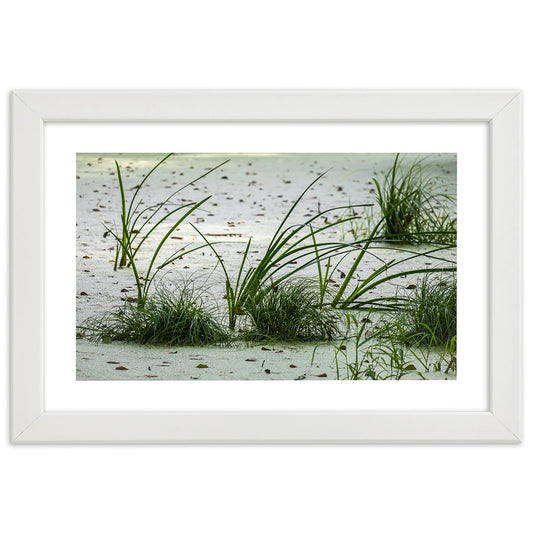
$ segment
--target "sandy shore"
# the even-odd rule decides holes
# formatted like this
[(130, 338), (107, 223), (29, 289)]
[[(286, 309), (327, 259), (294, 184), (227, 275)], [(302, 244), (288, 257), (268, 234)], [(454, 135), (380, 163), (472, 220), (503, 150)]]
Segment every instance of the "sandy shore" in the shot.
[[(143, 187), (142, 195), (146, 204), (159, 202), (176, 189), (229, 158), (227, 164), (177, 195), (176, 202), (198, 201), (210, 195), (205, 210), (192, 215), (191, 221), (213, 241), (223, 241), (217, 248), (230, 272), (236, 272), (247, 238), (252, 237), (252, 265), (266, 247), (279, 223), (308, 183), (323, 172), (328, 172), (307, 194), (290, 219), (296, 223), (331, 207), (373, 203), (373, 177), (382, 176), (393, 164), (394, 154), (237, 154), (228, 156), (213, 154), (177, 154), (162, 165)], [(298, 379), (337, 379), (333, 347), (325, 345), (316, 348), (314, 366), (310, 364), (315, 346), (307, 344), (224, 348), (211, 347), (191, 348), (168, 348), (127, 345), (122, 343), (96, 344), (77, 339), (77, 380), (150, 379)], [(114, 159), (119, 160), (128, 194), (133, 194), (134, 187), (163, 155), (157, 154), (79, 154), (77, 162), (77, 323), (121, 304), (122, 299), (135, 293), (133, 277), (129, 269), (113, 271), (114, 245), (112, 237), (106, 234), (104, 224), (116, 227), (119, 222), (119, 193)], [(196, 287), (209, 289), (210, 305), (219, 305), (223, 314), (225, 305), (223, 277), (217, 268), (217, 259), (211, 251), (203, 250), (186, 256), (169, 267), (164, 279), (167, 285), (193, 278)], [(430, 157), (448, 192), (455, 193), (456, 161), (454, 154), (437, 154)], [(187, 224), (182, 224), (169, 241), (163, 258), (182, 247), (201, 244), (200, 236)], [(360, 278), (368, 276), (382, 262), (367, 254), (361, 265)], [(324, 239), (335, 241), (345, 239), (347, 228), (334, 227), (323, 232)], [(396, 250), (379, 250), (380, 259), (388, 260), (397, 256)], [(412, 265), (428, 266), (436, 261), (421, 258)], [(397, 287), (407, 286), (411, 281), (400, 278)], [(343, 266), (331, 282), (339, 284)], [(332, 220), (324, 217), (320, 222), (326, 227)], [(387, 287), (394, 293), (396, 286)], [(363, 207), (354, 210), (363, 213)], [(316, 275), (314, 268), (309, 274)]]

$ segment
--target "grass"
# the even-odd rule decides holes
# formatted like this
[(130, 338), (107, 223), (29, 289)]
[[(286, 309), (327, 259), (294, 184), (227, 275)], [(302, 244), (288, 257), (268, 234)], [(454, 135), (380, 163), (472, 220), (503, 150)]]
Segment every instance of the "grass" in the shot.
[[(346, 247), (332, 248), (322, 255), (328, 258), (325, 268), (321, 267), (318, 249), (316, 256), (320, 288), (324, 291), (331, 276), (340, 265), (348, 259), (352, 263), (330, 302), (332, 306), (344, 309), (380, 308), (394, 310), (400, 307), (402, 299), (395, 295), (391, 295), (369, 298), (370, 294), (379, 287), (393, 280), (411, 275), (451, 272), (456, 272), (456, 265), (454, 260), (444, 258), (441, 253), (456, 246), (457, 220), (439, 206), (446, 204), (450, 205), (454, 201), (450, 196), (436, 192), (433, 178), (426, 176), (427, 169), (418, 158), (405, 169), (397, 153), (393, 165), (386, 175), (383, 184), (374, 179), (377, 191), (375, 195), (381, 210), (381, 218), (374, 223), (372, 210), (367, 206), (348, 206), (348, 217), (340, 220), (341, 235), (346, 237), (344, 225), (347, 221), (355, 241), (345, 243)], [(359, 271), (363, 260), (369, 254), (382, 263), (369, 275), (360, 280)], [(399, 244), (395, 249), (388, 244), (385, 249), (402, 253), (399, 258), (384, 262), (378, 256), (383, 240)], [(435, 260), (439, 263), (435, 267), (409, 268), (416, 258)], [(399, 246), (404, 243), (431, 244), (431, 249), (411, 251)], [(332, 266), (331, 259), (338, 256), (342, 257)], [(361, 213), (356, 212), (354, 207), (364, 207)], [(317, 241), (312, 233), (313, 243), (317, 247)]]
[[(156, 169), (174, 154), (170, 153), (158, 162), (135, 188), (135, 191), (127, 206), (125, 189), (120, 166), (115, 159), (115, 163), (117, 171), (121, 202), (121, 231), (115, 231), (105, 225), (106, 229), (115, 239), (117, 244), (114, 266), (115, 271), (119, 267), (131, 266), (134, 275), (137, 292), (137, 304), (140, 308), (145, 304), (154, 278), (168, 265), (187, 254), (204, 247), (202, 246), (187, 250), (183, 248), (173, 253), (162, 261), (157, 261), (164, 245), (178, 226), (210, 199), (209, 196), (197, 202), (190, 202), (168, 210), (169, 203), (178, 193), (214, 171), (227, 162), (227, 160), (176, 190), (160, 203), (142, 208), (143, 200), (137, 198), (143, 186)], [(170, 227), (166, 227), (164, 235), (156, 242), (155, 249), (149, 257), (148, 266), (145, 272), (141, 275), (137, 259), (137, 255), (150, 237), (158, 228), (163, 228), (163, 224), (168, 223), (172, 216), (179, 213), (178, 220), (171, 223)], [(167, 212), (161, 213), (164, 208)]]
[(363, 208), (361, 212), (355, 211), (354, 207), (350, 206), (342, 216), (343, 219), (348, 220), (348, 223), (340, 225), (340, 237), (342, 241), (347, 242), (359, 241), (369, 237), (375, 224), (374, 213), (373, 206)]
[(328, 284), (332, 278), (331, 277), (342, 261), (342, 258), (336, 265), (332, 265), (331, 258), (328, 258), (323, 268), (321, 261), (320, 251), (315, 234), (315, 230), (311, 227), (311, 236), (315, 253), (318, 278), (318, 287), (319, 295), (318, 302), (323, 308), (326, 297), (330, 292)]
[[(443, 257), (442, 252), (456, 247), (457, 221), (447, 209), (453, 209), (454, 200), (451, 196), (438, 192), (434, 178), (429, 173), (429, 165), (424, 165), (419, 157), (408, 166), (403, 165), (398, 153), (394, 163), (385, 176), (383, 183), (373, 179), (376, 188), (375, 197), (381, 211), (381, 218), (375, 221), (372, 210), (367, 206), (359, 213), (350, 205), (345, 213), (352, 216), (341, 218), (341, 237), (345, 240), (346, 248), (330, 249), (324, 275), (317, 255), (319, 284), (324, 289), (330, 276), (343, 262), (350, 265), (330, 304), (341, 309), (383, 309), (398, 310), (405, 299), (392, 294), (375, 297), (369, 296), (378, 288), (396, 279), (414, 275), (448, 272), (456, 272), (456, 260)], [(376, 258), (381, 264), (362, 280), (359, 275), (363, 260), (368, 254)], [(387, 262), (380, 259), (379, 249), (399, 252), (400, 256)], [(415, 259), (433, 262), (436, 266), (411, 268)], [(346, 242), (346, 231), (343, 223), (349, 223), (354, 242)], [(405, 249), (405, 243), (431, 245), (415, 250)], [(333, 266), (330, 259), (339, 255), (341, 259)]]
[[(246, 244), (236, 278), (230, 275), (224, 264), (223, 259), (215, 247), (198, 228), (191, 224), (212, 250), (217, 258), (225, 277), (225, 293), (228, 309), (229, 328), (235, 329), (237, 317), (244, 314), (244, 310), (256, 301), (259, 294), (264, 297), (268, 292), (306, 268), (323, 259), (328, 259), (330, 255), (334, 256), (340, 250), (346, 251), (347, 243), (317, 242), (316, 235), (333, 226), (343, 223), (346, 219), (338, 221), (320, 228), (313, 228), (312, 223), (325, 214), (341, 209), (346, 209), (346, 206), (332, 208), (321, 212), (309, 218), (304, 223), (290, 224), (289, 219), (294, 210), (311, 187), (327, 173), (324, 172), (311, 182), (294, 202), (276, 230), (266, 250), (256, 266), (248, 268), (247, 264), (251, 248), (252, 238)], [(286, 269), (290, 265), (292, 269)]]
[[(385, 315), (379, 326), (369, 329), (371, 312), (359, 323), (352, 315), (352, 322), (356, 325), (355, 344), (355, 357), (349, 360), (346, 350), (337, 349), (336, 357), (344, 357), (348, 379), (400, 379), (413, 371), (423, 378), (422, 372), (429, 373), (432, 367), (436, 371), (441, 371), (445, 365), (447, 374), (450, 369), (456, 369), (457, 318), (456, 313), (457, 287), (455, 274), (433, 278), (426, 274), (415, 283), (413, 289), (405, 290), (406, 295), (400, 298), (401, 308)], [(350, 343), (344, 341), (344, 348)]]
[(375, 198), (381, 210), (383, 218), (383, 228), (379, 236), (386, 240), (398, 242), (423, 243), (456, 243), (457, 224), (456, 219), (449, 211), (455, 200), (450, 196), (438, 191), (435, 180), (430, 174), (430, 167), (417, 158), (411, 164), (406, 166), (397, 154), (392, 167), (386, 174), (382, 183), (377, 178), (373, 179), (376, 189)]
[(196, 295), (192, 288), (184, 287), (177, 291), (159, 288), (145, 302), (143, 308), (128, 302), (122, 306), (100, 316), (91, 319), (78, 328), (90, 340), (107, 343), (114, 341), (121, 341), (152, 345), (198, 345), (228, 343), (229, 336), (212, 311), (204, 308), (201, 297)]
[(271, 290), (259, 292), (253, 299), (249, 299), (246, 303), (246, 313), (251, 319), (253, 323), (253, 329), (244, 334), (244, 338), (251, 340), (289, 341), (330, 341), (340, 333), (337, 324), (339, 316), (332, 308), (320, 306), (320, 293), (317, 289), (315, 280), (305, 279), (290, 279), (274, 286)]
[[(367, 238), (352, 243), (340, 242), (319, 242), (316, 237), (326, 229), (345, 223), (351, 219), (358, 219), (359, 215), (340, 219), (327, 226), (313, 227), (313, 222), (326, 213), (338, 210), (346, 210), (347, 206), (334, 207), (308, 218), (304, 223), (291, 224), (288, 222), (292, 213), (307, 192), (326, 173), (323, 173), (310, 183), (294, 203), (279, 225), (257, 266), (246, 267), (251, 248), (252, 238), (247, 241), (236, 277), (230, 275), (221, 256), (215, 247), (198, 228), (191, 224), (212, 250), (217, 258), (225, 277), (225, 297), (227, 302), (229, 327), (234, 330), (238, 316), (243, 315), (249, 301), (253, 301), (258, 294), (267, 292), (280, 283), (300, 273), (309, 266), (316, 265), (318, 269), (320, 296), (319, 302), (323, 307), (330, 306), (345, 309), (351, 309), (380, 304), (384, 307), (396, 308), (398, 299), (393, 296), (363, 300), (364, 296), (377, 287), (399, 277), (404, 277), (409, 274), (425, 274), (435, 272), (455, 272), (455, 263), (433, 254), (453, 247), (453, 245), (444, 244), (432, 249), (419, 252), (409, 252), (402, 249), (403, 258), (385, 262), (370, 275), (354, 284), (361, 263), (366, 254), (377, 257), (371, 245), (379, 244), (381, 240), (378, 235), (384, 219), (378, 223)], [(341, 285), (327, 302), (325, 298), (327, 283), (333, 273), (346, 258), (354, 259)], [(398, 269), (402, 264), (420, 257), (440, 260), (443, 265), (429, 268)], [(368, 205), (349, 206), (349, 208), (364, 208)], [(321, 267), (321, 261), (326, 261), (326, 267)], [(395, 272), (389, 271), (394, 266)], [(285, 268), (291, 265), (291, 269)]]
[(455, 275), (443, 277), (432, 277), (426, 276), (417, 282), (414, 289), (409, 291), (408, 297), (404, 299), (403, 309), (394, 316), (400, 340), (407, 344), (415, 344), (426, 345), (431, 344), (446, 345), (456, 338), (457, 332), (457, 284)]
[[(396, 294), (373, 297), (369, 297), (370, 293), (379, 287), (393, 280), (412, 275), (428, 275), (433, 273), (456, 272), (456, 265), (454, 260), (444, 258), (441, 253), (456, 246), (454, 245), (439, 245), (430, 249), (419, 251), (413, 251), (387, 246), (388, 251), (395, 250), (401, 254), (398, 259), (393, 259), (386, 262), (379, 258), (379, 239), (374, 235), (379, 229), (379, 224), (368, 239), (348, 245), (349, 250), (342, 259), (353, 258), (353, 262), (348, 270), (344, 275), (343, 281), (336, 290), (331, 301), (331, 305), (343, 309), (367, 309), (372, 308), (376, 310), (396, 310), (400, 308), (404, 298)], [(359, 278), (358, 274), (362, 261), (369, 254), (382, 263), (363, 279)], [(423, 258), (438, 261), (438, 265), (420, 268), (409, 268), (408, 265), (414, 260)], [(340, 265), (338, 261), (336, 268)], [(355, 258), (353, 254), (355, 250)]]
[(400, 380), (407, 376), (413, 375), (424, 380), (431, 370), (448, 374), (450, 370), (456, 371), (456, 337), (452, 338), (439, 352), (434, 334), (424, 341), (418, 337), (411, 338), (409, 343), (404, 343), (398, 323), (384, 318), (373, 324), (371, 318), (376, 319), (374, 311), (370, 311), (361, 319), (352, 314), (346, 316), (348, 324), (347, 333), (340, 343), (334, 345), (334, 359), (337, 370), (337, 379), (360, 380)]
[(430, 228), (433, 230), (427, 234), (426, 234), (432, 242), (441, 243), (451, 243), (456, 244), (457, 240), (457, 218), (446, 212), (441, 213), (433, 212), (429, 212), (432, 217)]
[[(383, 341), (383, 330), (379, 329), (381, 334), (377, 335), (370, 326), (372, 313), (370, 310), (366, 316), (359, 320), (352, 314), (347, 314), (348, 332), (355, 326), (356, 331), (354, 336), (344, 338), (342, 343), (334, 346), (334, 358), (337, 370), (337, 379), (341, 379), (341, 372), (347, 380), (400, 380), (405, 376), (414, 372), (423, 377), (411, 360), (406, 351), (390, 338), (388, 343)], [(344, 373), (340, 370), (344, 364)], [(353, 349), (353, 356), (350, 355)]]
[(136, 203), (137, 196), (145, 183), (153, 172), (169, 158), (174, 154), (170, 153), (161, 160), (148, 172), (139, 185), (135, 187), (135, 192), (130, 200), (128, 207), (126, 209), (126, 199), (120, 167), (115, 159), (119, 182), (119, 186), (121, 197), (121, 229), (122, 227), (121, 238), (117, 240), (121, 246), (117, 246), (114, 264), (114, 269), (116, 272), (117, 266), (122, 267), (127, 266), (127, 244), (134, 234), (138, 232), (136, 228), (136, 223), (140, 217), (133, 219), (133, 215), (142, 204), (142, 200)]

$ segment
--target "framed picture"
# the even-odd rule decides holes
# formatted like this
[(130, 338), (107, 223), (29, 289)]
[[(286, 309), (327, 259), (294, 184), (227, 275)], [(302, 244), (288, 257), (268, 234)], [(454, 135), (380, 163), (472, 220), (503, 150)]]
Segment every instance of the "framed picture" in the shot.
[(519, 91), (147, 91), (143, 92), (17, 91), (12, 94), (11, 326), (12, 442), (21, 443), (265, 443), (520, 442), (522, 413), (522, 268), (521, 145), (522, 97)]

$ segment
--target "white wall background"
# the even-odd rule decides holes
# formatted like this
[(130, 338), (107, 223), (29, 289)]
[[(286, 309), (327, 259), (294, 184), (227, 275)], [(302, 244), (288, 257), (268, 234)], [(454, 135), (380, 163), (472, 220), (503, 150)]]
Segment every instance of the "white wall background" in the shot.
[[(9, 171), (9, 122), (8, 91), (17, 88), (126, 88), (521, 88), (526, 96), (525, 144), (532, 119), (528, 101), (533, 91), (530, 20), (526, 0), (429, 2), (425, 1), (254, 1), (113, 1), (71, 2), (55, 0), (44, 2), (18, 0), (2, 5), (0, 38), (2, 89), (1, 165), (6, 179)], [(0, 382), (5, 406), (1, 411), (3, 438), (0, 443), (1, 525), (5, 531), (103, 532), (112, 531), (322, 531), (497, 532), (533, 531), (530, 501), (533, 475), (533, 445), (529, 428), (531, 413), (529, 342), (525, 343), (526, 391), (525, 441), (519, 446), (296, 446), (284, 447), (210, 446), (13, 446), (8, 443), (7, 297), (0, 314), (4, 378)], [(7, 181), (1, 187), (2, 251), (7, 250)], [(531, 261), (531, 215), (526, 215), (526, 272)], [(2, 252), (1, 295), (7, 296), (7, 261)], [(526, 176), (526, 204), (533, 199)], [(530, 307), (526, 305), (526, 331), (531, 318)], [(525, 173), (531, 154), (525, 153)], [(526, 279), (526, 299), (532, 286)]]

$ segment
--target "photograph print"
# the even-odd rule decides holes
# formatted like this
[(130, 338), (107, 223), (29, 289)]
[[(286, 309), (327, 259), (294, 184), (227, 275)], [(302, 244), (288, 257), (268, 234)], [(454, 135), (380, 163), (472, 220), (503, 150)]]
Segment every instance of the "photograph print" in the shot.
[(457, 154), (449, 153), (78, 153), (76, 159), (76, 380), (455, 380), (457, 375), (457, 343), (456, 326)]

